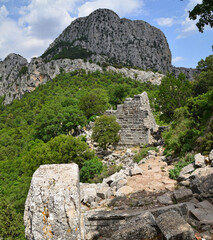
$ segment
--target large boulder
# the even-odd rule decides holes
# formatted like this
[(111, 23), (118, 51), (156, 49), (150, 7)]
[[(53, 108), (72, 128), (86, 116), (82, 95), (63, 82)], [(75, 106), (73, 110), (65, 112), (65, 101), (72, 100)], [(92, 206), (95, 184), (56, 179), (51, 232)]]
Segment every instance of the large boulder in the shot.
[(191, 175), (190, 178), (190, 188), (192, 189), (193, 193), (197, 193), (201, 195), (200, 196), (205, 198), (212, 197), (213, 197), (213, 168), (208, 166), (205, 167), (196, 169)]
[(189, 240), (193, 240), (195, 239), (194, 236), (195, 235), (194, 231), (190, 225), (185, 221), (183, 217), (182, 217), (175, 211), (170, 211), (163, 213), (157, 217), (156, 221), (157, 225), (162, 233), (163, 233), (164, 238), (167, 240), (178, 240), (182, 239)]
[(80, 198), (79, 175), (78, 165), (74, 164), (65, 164), (41, 165), (33, 175), (30, 188), (25, 205), (24, 219), (26, 240), (35, 240), (48, 239), (57, 240), (62, 239), (79, 240), (81, 239), (80, 216)]

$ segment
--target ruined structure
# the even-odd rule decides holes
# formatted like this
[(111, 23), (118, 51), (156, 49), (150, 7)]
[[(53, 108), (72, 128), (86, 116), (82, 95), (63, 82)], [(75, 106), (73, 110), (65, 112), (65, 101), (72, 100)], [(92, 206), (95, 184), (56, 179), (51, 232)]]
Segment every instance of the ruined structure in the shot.
[(124, 146), (132, 146), (144, 144), (154, 144), (157, 140), (154, 136), (158, 132), (159, 128), (155, 121), (154, 117), (151, 110), (148, 97), (146, 92), (139, 95), (135, 95), (134, 98), (127, 98), (123, 104), (117, 106), (117, 110), (110, 110), (106, 111), (106, 115), (112, 115), (116, 116), (117, 120), (121, 127), (121, 129), (119, 133), (120, 137), (119, 145)]

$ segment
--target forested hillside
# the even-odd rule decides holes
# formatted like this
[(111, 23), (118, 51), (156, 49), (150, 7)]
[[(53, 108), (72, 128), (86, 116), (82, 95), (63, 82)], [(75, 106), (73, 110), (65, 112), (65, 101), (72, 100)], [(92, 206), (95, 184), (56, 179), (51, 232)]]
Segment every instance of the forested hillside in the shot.
[(85, 168), (89, 168), (89, 162), (98, 168), (94, 175), (101, 172), (104, 168), (95, 154), (86, 144), (83, 137), (77, 138), (80, 129), (84, 127), (98, 115), (102, 115), (106, 109), (115, 108), (119, 104), (123, 102), (126, 97), (131, 97), (144, 91), (147, 91), (158, 125), (169, 125), (169, 130), (164, 133), (165, 143), (165, 155), (173, 157), (182, 157), (193, 151), (199, 151), (204, 154), (209, 152), (213, 147), (213, 128), (212, 124), (213, 94), (213, 54), (198, 63), (198, 68), (201, 72), (194, 82), (189, 82), (182, 73), (177, 79), (169, 73), (163, 80), (160, 86), (142, 83), (116, 74), (95, 72), (87, 74), (83, 71), (77, 71), (58, 75), (54, 80), (38, 87), (34, 92), (27, 94), (20, 100), (16, 100), (9, 106), (0, 105), (0, 212), (0, 236), (4, 239), (24, 239), (23, 214), (25, 201), (33, 172), (42, 164), (76, 162), (84, 170), (81, 174), (82, 180), (87, 181)]

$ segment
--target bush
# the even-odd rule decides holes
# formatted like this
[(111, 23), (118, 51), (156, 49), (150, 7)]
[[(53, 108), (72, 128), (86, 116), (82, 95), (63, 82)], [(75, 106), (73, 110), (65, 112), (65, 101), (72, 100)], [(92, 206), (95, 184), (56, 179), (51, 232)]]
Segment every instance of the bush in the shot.
[(97, 175), (98, 175), (102, 172), (103, 168), (103, 165), (101, 161), (97, 157), (95, 158), (94, 158), (85, 162), (84, 162), (83, 166), (80, 170), (80, 178), (81, 182), (91, 182), (91, 178), (92, 179)]
[(99, 146), (105, 150), (106, 150), (108, 146), (112, 144), (116, 144), (119, 140), (120, 138), (118, 135), (118, 131), (119, 131), (121, 127), (120, 126), (116, 121), (116, 118), (117, 117), (104, 115), (97, 119), (96, 118), (95, 124), (93, 128), (93, 132), (92, 137), (99, 145)]
[(189, 153), (189, 154), (186, 155), (185, 158), (184, 158), (178, 162), (174, 165), (174, 168), (169, 170), (169, 176), (171, 179), (175, 179), (175, 181), (178, 177), (183, 167), (187, 166), (189, 164), (194, 162), (194, 155)]
[(139, 153), (136, 154), (133, 159), (135, 163), (136, 161), (137, 163), (141, 161), (141, 160), (147, 156), (149, 150), (155, 150), (156, 152), (157, 148), (155, 147), (146, 147), (142, 148), (139, 152)]
[(89, 118), (94, 115), (98, 115), (103, 114), (106, 109), (108, 109), (109, 105), (109, 100), (106, 91), (102, 89), (98, 88), (92, 90), (83, 96), (80, 100), (80, 108), (84, 113), (87, 118)]

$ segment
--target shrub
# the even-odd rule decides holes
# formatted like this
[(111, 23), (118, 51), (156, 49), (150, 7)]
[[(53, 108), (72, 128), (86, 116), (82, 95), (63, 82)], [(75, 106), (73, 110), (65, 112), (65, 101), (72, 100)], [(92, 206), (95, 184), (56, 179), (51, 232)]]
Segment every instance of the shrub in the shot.
[(106, 150), (108, 146), (112, 144), (116, 144), (119, 140), (120, 138), (118, 135), (118, 131), (119, 131), (121, 127), (120, 126), (116, 121), (116, 118), (117, 117), (104, 115), (97, 119), (96, 118), (95, 124), (93, 128), (93, 132), (92, 137), (99, 145), (99, 146), (105, 150)]
[(189, 164), (194, 162), (194, 155), (189, 153), (189, 154), (186, 155), (185, 158), (182, 159), (174, 165), (174, 168), (169, 170), (169, 177), (176, 180), (178, 177), (183, 167), (187, 166)]
[(146, 147), (142, 148), (139, 152), (140, 153), (138, 153), (134, 156), (133, 160), (138, 163), (139, 161), (140, 163), (140, 159), (141, 160), (145, 157), (147, 156), (149, 150), (155, 150), (155, 152), (157, 148), (155, 147)]
[(97, 175), (101, 173), (103, 169), (103, 165), (101, 161), (96, 157), (92, 159), (85, 162), (84, 162), (83, 166), (80, 170), (80, 180), (83, 182), (91, 182), (91, 179), (95, 177)]

